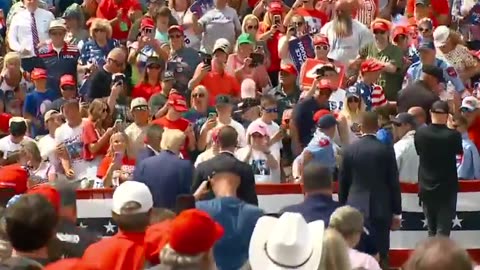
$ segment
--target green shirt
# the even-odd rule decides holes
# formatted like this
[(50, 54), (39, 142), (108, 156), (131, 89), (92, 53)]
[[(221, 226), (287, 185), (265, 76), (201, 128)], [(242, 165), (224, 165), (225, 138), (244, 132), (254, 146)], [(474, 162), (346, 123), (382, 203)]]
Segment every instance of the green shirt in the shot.
[(367, 47), (368, 57), (377, 59), (383, 62), (392, 64), (397, 67), (397, 72), (394, 73), (382, 72), (377, 82), (377, 84), (383, 87), (385, 94), (386, 99), (390, 101), (396, 101), (398, 93), (401, 90), (404, 77), (403, 70), (403, 54), (400, 48), (390, 43), (385, 49), (381, 51), (372, 43)]

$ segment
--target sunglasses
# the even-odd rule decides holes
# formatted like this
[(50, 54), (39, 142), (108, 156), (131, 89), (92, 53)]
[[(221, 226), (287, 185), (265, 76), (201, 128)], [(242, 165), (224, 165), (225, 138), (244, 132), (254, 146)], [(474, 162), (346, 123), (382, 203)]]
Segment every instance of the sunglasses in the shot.
[(297, 26), (295, 27), (300, 27), (304, 25), (304, 22), (293, 22), (293, 25)]
[(132, 111), (148, 111), (148, 106), (138, 106), (133, 108), (132, 107)]
[(179, 34), (177, 35), (169, 35), (170, 40), (171, 39), (182, 38), (183, 36)]
[(151, 28), (145, 28), (141, 30), (143, 31), (141, 32), (148, 34), (153, 32), (153, 29)]
[(358, 103), (360, 102), (360, 99), (355, 97), (351, 97), (347, 99), (347, 102), (351, 102)]
[(248, 31), (249, 30), (253, 30), (252, 29), (258, 30), (259, 26), (257, 25), (252, 25), (254, 26), (251, 25), (247, 26)]
[(192, 98), (201, 98), (205, 97), (205, 94), (203, 93), (195, 93), (197, 94), (192, 94)]
[(261, 108), (267, 113), (278, 113), (278, 108)]
[(373, 32), (375, 35), (382, 35), (386, 33), (386, 31), (377, 30)]
[(161, 66), (159, 65), (153, 64), (146, 67), (149, 69), (161, 69)]
[(317, 50), (329, 50), (329, 45), (316, 45), (315, 48)]
[(418, 31), (422, 33), (427, 32), (431, 30), (430, 28), (425, 28), (422, 27), (418, 28)]
[(464, 107), (461, 107), (460, 110), (462, 113), (468, 113), (473, 111), (469, 109)]
[(67, 91), (73, 91), (77, 89), (73, 86), (64, 86), (63, 85), (62, 90)]

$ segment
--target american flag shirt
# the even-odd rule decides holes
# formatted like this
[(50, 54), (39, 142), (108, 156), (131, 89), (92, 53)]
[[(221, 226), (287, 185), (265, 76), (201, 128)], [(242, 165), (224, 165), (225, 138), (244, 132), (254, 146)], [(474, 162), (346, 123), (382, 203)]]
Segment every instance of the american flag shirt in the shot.
[(360, 7), (358, 10), (356, 15), (356, 19), (364, 24), (368, 27), (370, 27), (371, 22), (376, 18), (377, 10), (378, 5), (376, 0), (364, 0), (360, 2)]
[(362, 101), (365, 103), (367, 112), (375, 108), (386, 104), (387, 100), (385, 97), (384, 90), (380, 85), (374, 84), (369, 85), (362, 81), (357, 81), (354, 85), (350, 87), (349, 91), (355, 91), (359, 92), (362, 97)]

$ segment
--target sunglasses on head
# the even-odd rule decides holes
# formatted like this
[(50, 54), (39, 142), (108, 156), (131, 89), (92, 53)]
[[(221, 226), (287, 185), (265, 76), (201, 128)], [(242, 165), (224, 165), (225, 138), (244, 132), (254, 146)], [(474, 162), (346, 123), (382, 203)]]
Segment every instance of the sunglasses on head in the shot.
[(276, 108), (263, 108), (263, 110), (267, 113), (278, 113), (278, 108), (274, 107)]
[(359, 98), (355, 97), (349, 97), (347, 100), (347, 102), (353, 102), (357, 103), (361, 100)]
[(382, 35), (386, 33), (386, 31), (379, 30), (375, 30), (373, 33), (376, 35)]
[(204, 93), (194, 93), (196, 94), (192, 94), (192, 98), (198, 98), (196, 97), (201, 98), (205, 97), (205, 94)]
[(252, 29), (258, 30), (259, 26), (257, 25), (251, 25), (247, 26), (248, 31), (249, 30), (253, 30)]
[(320, 50), (327, 50), (329, 49), (329, 45), (317, 45), (316, 44), (315, 49)]

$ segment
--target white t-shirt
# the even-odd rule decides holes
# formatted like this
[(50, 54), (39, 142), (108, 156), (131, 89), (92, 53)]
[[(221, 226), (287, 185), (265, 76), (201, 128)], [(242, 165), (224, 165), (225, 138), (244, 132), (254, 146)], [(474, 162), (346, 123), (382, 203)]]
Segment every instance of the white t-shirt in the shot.
[(377, 261), (370, 255), (350, 248), (349, 250), (349, 254), (351, 266), (352, 269), (360, 268), (364, 268), (368, 270), (381, 270), (381, 269)]
[[(273, 170), (268, 167), (267, 162), (267, 156), (263, 152), (256, 150), (252, 150), (250, 157), (250, 159), (245, 161), (251, 166), (254, 173), (256, 183), (280, 183), (280, 179), (274, 179)], [(250, 145), (245, 147), (237, 150), (235, 154), (238, 160), (244, 161), (248, 154), (250, 150)], [(278, 164), (280, 158), (279, 156), (275, 156), (273, 152), (272, 153)]]
[[(231, 119), (229, 124), (228, 125), (232, 127), (236, 130), (238, 137), (238, 148), (243, 147), (247, 145), (245, 128), (238, 122), (232, 119)], [(225, 125), (217, 120), (217, 124), (213, 129), (208, 132), (207, 137), (207, 142), (211, 141), (211, 134), (212, 130), (219, 128)], [(200, 133), (206, 128), (206, 122), (202, 127)]]
[(367, 27), (357, 20), (354, 19), (352, 22), (352, 29), (353, 35), (346, 37), (338, 37), (334, 31), (333, 26), (333, 21), (331, 21), (326, 24), (321, 28), (320, 33), (325, 35), (328, 37), (330, 45), (330, 51), (328, 57), (335, 60), (340, 62), (346, 66), (347, 66), (349, 61), (354, 59), (358, 56), (360, 49), (373, 42), (374, 40), (373, 34)]
[(83, 119), (82, 123), (78, 126), (72, 128), (66, 122), (58, 128), (55, 133), (55, 141), (56, 145), (63, 143), (70, 157), (72, 168), (75, 173), (75, 179), (79, 179), (83, 178), (94, 179), (96, 178), (97, 166), (96, 166), (90, 162), (83, 159), (82, 154), (84, 147), (82, 139), (82, 133), (84, 124), (87, 119)]
[(21, 143), (24, 141), (33, 141), (33, 139), (29, 137), (25, 136), (21, 142), (17, 144), (17, 143), (12, 142), (10, 134), (9, 136), (6, 136), (1, 139), (0, 140), (0, 151), (3, 152), (3, 159), (5, 159), (12, 153), (20, 150), (21, 148)]
[(191, 11), (189, 10), (182, 12), (172, 10), (172, 16), (176, 19), (179, 24), (183, 26), (184, 30), (185, 37), (184, 42), (185, 42), (185, 46), (188, 47), (198, 50), (200, 49), (200, 40), (199, 36), (194, 33), (192, 26), (191, 26), (193, 22), (192, 17), (193, 15)]
[(56, 144), (55, 139), (49, 134), (48, 134), (44, 136), (37, 142), (38, 149), (39, 148), (42, 159), (44, 160), (48, 159), (51, 163), (55, 160), (55, 156)]
[[(255, 125), (261, 124), (262, 125), (266, 127), (268, 136), (271, 138), (277, 133), (280, 129), (279, 125), (275, 122), (272, 121), (270, 125), (264, 122), (261, 118), (259, 118), (255, 120), (248, 126), (246, 133), (247, 134), (249, 134), (250, 129)], [(269, 149), (274, 157), (279, 161), (280, 159), (280, 150), (281, 150), (283, 146), (281, 141), (280, 141), (276, 143), (272, 145), (271, 145)], [(280, 183), (280, 168), (272, 170), (272, 182)], [(248, 142), (248, 137), (247, 140)]]
[(333, 92), (332, 93), (329, 99), (329, 106), (331, 111), (336, 112), (340, 111), (343, 107), (343, 105), (345, 98), (346, 92), (344, 89), (340, 89), (340, 88)]
[(224, 38), (228, 40), (232, 46), (236, 43), (236, 32), (241, 32), (241, 26), (239, 18), (237, 14), (236, 10), (228, 6), (223, 9), (214, 8), (208, 11), (200, 18), (198, 22), (202, 25), (204, 29), (201, 41), (201, 51), (209, 54), (213, 53), (213, 48), (216, 41), (221, 38)]
[(139, 127), (136, 123), (132, 123), (125, 129), (125, 133), (129, 138), (132, 147), (132, 151), (133, 151), (135, 156), (137, 155), (139, 151), (143, 148), (148, 125), (141, 127)]
[(280, 38), (278, 42), (278, 47), (279, 57), (281, 60), (281, 65), (286, 65), (290, 64), (294, 65), (294, 63), (290, 55), (290, 53), (288, 50), (286, 55), (282, 55), (280, 54), (281, 50), (285, 43), (286, 42), (289, 42), (296, 39), (296, 37), (295, 36), (289, 37), (291, 38), (287, 41), (286, 39), (286, 35), (285, 35), (281, 37)]

